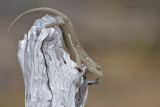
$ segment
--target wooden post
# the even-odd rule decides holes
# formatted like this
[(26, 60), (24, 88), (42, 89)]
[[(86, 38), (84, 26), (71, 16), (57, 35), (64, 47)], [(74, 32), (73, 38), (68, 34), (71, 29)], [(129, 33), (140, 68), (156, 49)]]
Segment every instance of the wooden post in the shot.
[[(86, 101), (88, 93), (88, 85), (94, 83), (98, 82), (96, 81), (90, 81), (86, 80), (85, 74), (80, 72), (76, 69), (75, 70), (76, 63), (70, 59), (70, 55), (62, 48), (62, 40), (63, 38), (61, 30), (57, 26), (53, 28), (45, 28), (44, 25), (51, 22), (56, 21), (55, 18), (48, 15), (47, 15), (40, 19), (36, 20), (34, 24), (31, 28), (27, 35), (25, 33), (24, 39), (19, 42), (18, 54), (19, 62), (21, 66), (23, 73), (24, 80), (25, 86), (25, 107), (84, 107), (84, 105)], [(84, 69), (85, 71), (85, 67), (83, 67)]]

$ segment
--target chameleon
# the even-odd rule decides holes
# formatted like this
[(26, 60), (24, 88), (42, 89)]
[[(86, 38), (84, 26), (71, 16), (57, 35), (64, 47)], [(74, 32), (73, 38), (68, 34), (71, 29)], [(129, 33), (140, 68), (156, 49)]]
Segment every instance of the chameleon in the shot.
[(72, 60), (73, 60), (78, 64), (74, 67), (77, 69), (82, 72), (84, 72), (82, 68), (82, 65), (83, 63), (86, 68), (86, 73), (90, 74), (95, 77), (100, 78), (103, 76), (102, 69), (102, 67), (96, 62), (90, 58), (86, 52), (85, 52), (78, 39), (73, 28), (73, 26), (69, 18), (64, 14), (57, 10), (50, 8), (44, 7), (41, 7), (37, 8), (31, 9), (27, 11), (26, 11), (18, 16), (19, 17), (15, 18), (9, 27), (8, 31), (10, 31), (11, 27), (15, 24), (15, 22), (24, 16), (31, 13), (41, 12), (45, 12), (52, 15), (56, 18), (56, 22), (53, 22), (45, 25), (46, 28), (54, 27), (55, 26), (59, 26), (62, 32), (64, 41), (66, 46), (68, 50)]

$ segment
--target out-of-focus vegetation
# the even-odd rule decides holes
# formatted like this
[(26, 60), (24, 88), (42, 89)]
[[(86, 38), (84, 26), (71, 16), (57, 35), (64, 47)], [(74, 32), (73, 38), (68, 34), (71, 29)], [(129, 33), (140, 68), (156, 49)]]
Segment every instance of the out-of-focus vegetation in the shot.
[(12, 20), (20, 14), (25, 11), (32, 8), (45, 6), (56, 9), (66, 14), (72, 21), (77, 35), (81, 43), (85, 49), (92, 58), (103, 66), (104, 75), (99, 85), (90, 86), (86, 107), (156, 107), (160, 107), (160, 77), (160, 25), (160, 2), (157, 0), (123, 0), (119, 1), (113, 0), (87, 0), (83, 1), (67, 0), (53, 0), (55, 1), (47, 0), (34, 0), (30, 1), (16, 0), (1, 0), (0, 3), (0, 64), (0, 107), (24, 107), (24, 89), (23, 76), (18, 61), (16, 53), (17, 53), (17, 45), (19, 40), (23, 38), (24, 33), (26, 33), (31, 26), (34, 20), (44, 15), (45, 14), (33, 14), (25, 17), (15, 24), (9, 35), (7, 32), (8, 27)]

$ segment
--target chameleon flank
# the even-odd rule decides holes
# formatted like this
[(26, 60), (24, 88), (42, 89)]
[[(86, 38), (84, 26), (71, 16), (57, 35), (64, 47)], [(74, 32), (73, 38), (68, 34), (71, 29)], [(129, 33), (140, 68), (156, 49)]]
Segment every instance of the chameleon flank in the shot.
[(45, 25), (45, 27), (50, 28), (50, 27), (59, 26), (63, 34), (64, 41), (66, 46), (69, 51), (70, 55), (72, 59), (72, 60), (76, 61), (77, 65), (78, 66), (74, 67), (81, 71), (83, 71), (81, 65), (82, 64), (84, 64), (86, 67), (86, 71), (87, 73), (99, 78), (103, 76), (101, 66), (90, 58), (84, 50), (81, 45), (77, 38), (77, 37), (74, 31), (73, 26), (70, 20), (67, 16), (60, 12), (54, 9), (43, 7), (39, 7), (41, 8), (35, 8), (27, 11), (18, 16), (11, 24), (8, 30), (9, 31), (10, 29), (14, 24), (17, 20), (26, 15), (31, 13), (40, 12), (45, 12), (51, 14), (56, 17), (56, 22), (53, 22), (49, 24)]

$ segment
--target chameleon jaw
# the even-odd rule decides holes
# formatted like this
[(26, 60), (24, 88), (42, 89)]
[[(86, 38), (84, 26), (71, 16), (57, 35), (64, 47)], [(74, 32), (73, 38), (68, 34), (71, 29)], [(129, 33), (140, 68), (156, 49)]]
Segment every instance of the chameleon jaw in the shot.
[(103, 76), (101, 69), (100, 71), (99, 71), (93, 68), (88, 68), (85, 70), (89, 71), (86, 73), (88, 73), (95, 77), (102, 78)]

